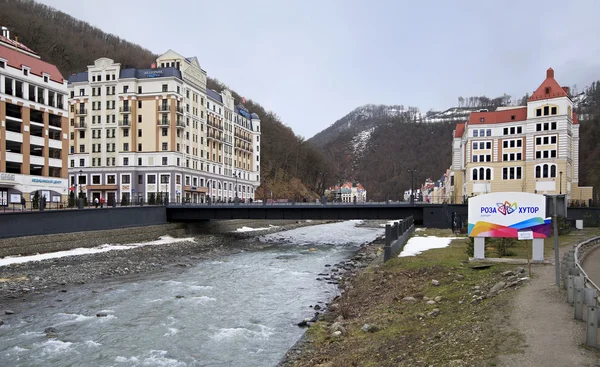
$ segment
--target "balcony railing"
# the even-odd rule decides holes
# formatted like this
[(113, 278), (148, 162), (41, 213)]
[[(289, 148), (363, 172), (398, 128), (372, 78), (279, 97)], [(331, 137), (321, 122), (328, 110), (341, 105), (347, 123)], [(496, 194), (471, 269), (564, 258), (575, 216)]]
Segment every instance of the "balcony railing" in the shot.
[(157, 125), (159, 126), (163, 126), (165, 127), (170, 126), (170, 121), (165, 119), (158, 119), (157, 121)]
[(185, 128), (186, 126), (184, 121), (177, 121), (176, 124), (177, 128)]
[(87, 109), (82, 109), (80, 108), (75, 110), (77, 115), (84, 116), (82, 115), (87, 115), (88, 111)]
[(131, 125), (131, 121), (129, 120), (119, 120), (118, 125), (120, 127), (130, 127)]
[(85, 129), (87, 128), (87, 124), (85, 122), (83, 123), (75, 123), (74, 126), (75, 129)]
[(124, 107), (120, 107), (119, 110), (122, 113), (130, 113), (131, 111), (131, 106), (122, 106)]
[(169, 112), (170, 110), (170, 105), (166, 104), (168, 105), (158, 105), (158, 111), (161, 112)]
[(176, 112), (182, 114), (184, 113), (184, 111), (183, 107), (179, 106), (176, 106)]

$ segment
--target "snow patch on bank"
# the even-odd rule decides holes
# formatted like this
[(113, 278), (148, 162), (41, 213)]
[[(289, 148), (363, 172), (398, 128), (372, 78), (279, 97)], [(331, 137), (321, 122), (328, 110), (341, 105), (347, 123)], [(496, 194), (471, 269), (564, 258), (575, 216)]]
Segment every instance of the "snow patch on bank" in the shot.
[(463, 238), (465, 237), (444, 237), (429, 236), (425, 237), (411, 237), (404, 247), (403, 251), (397, 257), (414, 256), (420, 254), (424, 251), (431, 249), (442, 248), (446, 247), (454, 240)]
[(160, 236), (158, 240), (138, 243), (133, 243), (124, 245), (114, 244), (106, 244), (91, 248), (78, 248), (70, 250), (39, 254), (27, 256), (12, 256), (0, 258), (0, 267), (13, 264), (17, 264), (66, 257), (100, 253), (117, 250), (125, 250), (148, 246), (156, 246), (184, 242), (195, 242), (194, 237), (182, 238), (176, 238), (166, 235), (164, 236)]
[(269, 230), (274, 228), (278, 228), (280, 226), (269, 225), (269, 227), (255, 228), (249, 227), (245, 227), (237, 228), (235, 232), (249, 232), (258, 231)]

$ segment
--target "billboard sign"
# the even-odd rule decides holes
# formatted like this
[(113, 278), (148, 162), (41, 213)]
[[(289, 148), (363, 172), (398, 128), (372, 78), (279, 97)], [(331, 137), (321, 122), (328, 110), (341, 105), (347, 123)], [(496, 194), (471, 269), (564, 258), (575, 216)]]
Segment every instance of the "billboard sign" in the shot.
[(470, 237), (493, 237), (518, 238), (518, 231), (532, 231), (534, 238), (546, 238), (551, 236), (551, 220), (546, 217), (546, 198), (542, 195), (519, 192), (504, 192), (481, 195), (469, 198), (468, 203), (468, 232)]

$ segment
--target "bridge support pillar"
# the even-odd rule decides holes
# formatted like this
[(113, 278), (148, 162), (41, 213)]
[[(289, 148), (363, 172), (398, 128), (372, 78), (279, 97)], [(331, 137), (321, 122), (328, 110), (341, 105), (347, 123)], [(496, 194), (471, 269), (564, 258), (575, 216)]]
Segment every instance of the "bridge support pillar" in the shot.
[(474, 259), (485, 259), (485, 237), (475, 237), (474, 242)]
[(544, 239), (542, 238), (536, 238), (532, 240), (532, 261), (537, 261), (541, 262), (544, 261)]

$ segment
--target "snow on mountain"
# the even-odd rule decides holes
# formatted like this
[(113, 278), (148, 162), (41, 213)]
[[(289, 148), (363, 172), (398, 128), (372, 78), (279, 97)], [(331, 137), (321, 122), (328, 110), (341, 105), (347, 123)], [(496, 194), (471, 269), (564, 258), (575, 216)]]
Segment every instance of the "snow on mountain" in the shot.
[(352, 147), (352, 150), (355, 156), (362, 156), (363, 153), (370, 139), (372, 134), (376, 127), (372, 127), (372, 128), (362, 131), (353, 137), (350, 143)]

